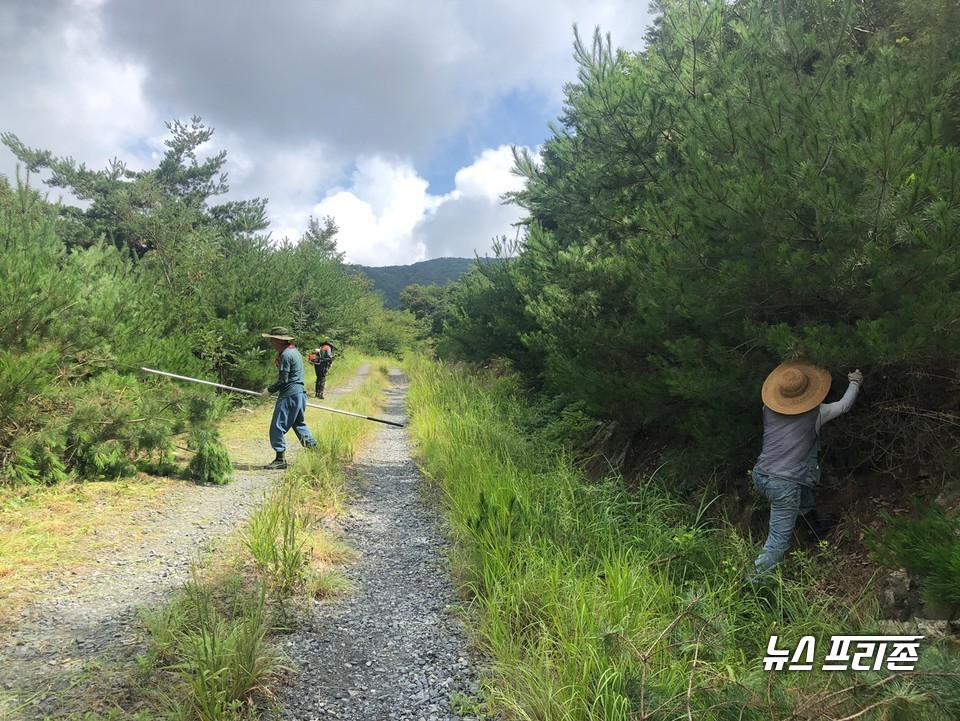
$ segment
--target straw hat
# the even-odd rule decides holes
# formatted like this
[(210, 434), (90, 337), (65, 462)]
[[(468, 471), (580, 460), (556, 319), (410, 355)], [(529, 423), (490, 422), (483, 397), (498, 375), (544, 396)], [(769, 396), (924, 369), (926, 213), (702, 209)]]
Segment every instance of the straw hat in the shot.
[(291, 341), (296, 339), (290, 335), (288, 329), (284, 327), (277, 326), (272, 328), (269, 333), (262, 333), (261, 336), (267, 338), (272, 338), (284, 341)]
[(782, 414), (793, 415), (804, 413), (818, 406), (825, 398), (829, 390), (832, 380), (829, 372), (808, 362), (795, 360), (782, 363), (769, 374), (762, 387), (762, 399), (765, 405), (774, 411)]

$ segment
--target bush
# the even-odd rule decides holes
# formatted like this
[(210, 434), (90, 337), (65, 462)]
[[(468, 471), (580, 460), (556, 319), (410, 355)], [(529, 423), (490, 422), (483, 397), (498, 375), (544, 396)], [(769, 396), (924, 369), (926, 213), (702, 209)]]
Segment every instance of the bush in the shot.
[(219, 432), (212, 428), (196, 428), (191, 431), (187, 445), (196, 451), (188, 466), (186, 475), (198, 483), (207, 483), (217, 485), (224, 485), (231, 480), (233, 469), (229, 454), (222, 442)]
[(936, 505), (924, 505), (915, 503), (918, 518), (893, 517), (887, 512), (882, 514), (887, 526), (882, 532), (873, 534), (868, 541), (868, 545), (879, 562), (891, 568), (904, 568), (922, 578), (924, 598), (929, 601), (960, 605), (960, 519), (950, 516), (943, 507)]

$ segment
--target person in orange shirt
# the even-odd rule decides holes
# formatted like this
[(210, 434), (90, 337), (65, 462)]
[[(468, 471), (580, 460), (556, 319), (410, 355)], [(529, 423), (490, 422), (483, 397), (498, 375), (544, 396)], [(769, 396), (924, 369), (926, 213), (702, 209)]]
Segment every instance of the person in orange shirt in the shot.
[(323, 399), (327, 374), (333, 362), (333, 345), (328, 341), (324, 341), (308, 357), (309, 362), (314, 366), (316, 373), (315, 396), (320, 399)]

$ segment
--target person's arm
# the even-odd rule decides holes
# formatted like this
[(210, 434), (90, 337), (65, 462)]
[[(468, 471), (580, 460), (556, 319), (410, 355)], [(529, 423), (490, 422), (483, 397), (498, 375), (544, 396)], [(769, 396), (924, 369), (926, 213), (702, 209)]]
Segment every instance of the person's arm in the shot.
[(861, 387), (863, 376), (858, 370), (848, 374), (849, 385), (844, 395), (839, 401), (832, 403), (824, 403), (819, 406), (820, 411), (816, 427), (818, 432), (822, 425), (847, 412), (852, 407)]

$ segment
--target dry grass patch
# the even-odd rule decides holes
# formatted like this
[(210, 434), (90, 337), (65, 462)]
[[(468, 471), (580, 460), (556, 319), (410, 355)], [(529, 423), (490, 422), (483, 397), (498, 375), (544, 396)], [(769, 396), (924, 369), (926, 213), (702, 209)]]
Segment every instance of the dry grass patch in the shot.
[(14, 614), (43, 587), (49, 584), (49, 575), (77, 572), (92, 564), (101, 553), (123, 549), (131, 534), (142, 532), (142, 512), (161, 508), (171, 493), (184, 486), (184, 481), (144, 476), (117, 482), (93, 482), (82, 484), (69, 484), (48, 488), (6, 489), (0, 492), (0, 589), (0, 622)]
[(330, 566), (344, 564), (355, 560), (359, 553), (350, 546), (337, 538), (328, 531), (320, 529), (314, 529), (307, 535), (305, 544), (310, 551), (315, 566), (322, 570)]

